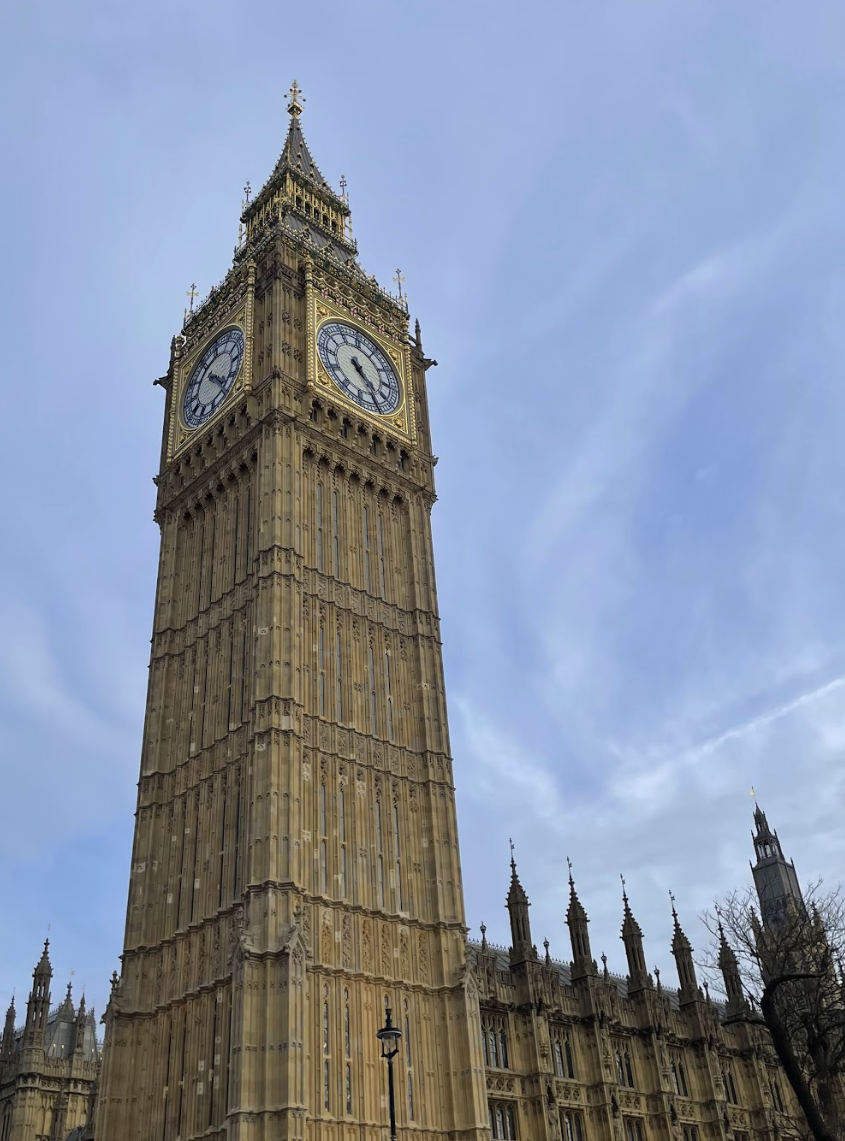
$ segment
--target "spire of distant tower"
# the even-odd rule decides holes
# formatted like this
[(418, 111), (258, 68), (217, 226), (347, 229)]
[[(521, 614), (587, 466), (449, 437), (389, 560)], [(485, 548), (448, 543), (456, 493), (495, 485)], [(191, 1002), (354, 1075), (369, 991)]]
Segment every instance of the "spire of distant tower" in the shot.
[(723, 977), (727, 999), (727, 1012), (729, 1016), (736, 1016), (742, 1013), (747, 1007), (737, 959), (735, 953), (728, 943), (725, 935), (720, 916), (718, 921), (719, 943), (718, 964)]
[(588, 929), (588, 917), (575, 888), (571, 861), (567, 858), (569, 873), (569, 902), (565, 920), (569, 928), (573, 957), (571, 978), (576, 979), (596, 975), (597, 971), (596, 965), (592, 959)]
[(43, 1045), (50, 1001), (50, 983), (52, 976), (52, 969), (49, 958), (49, 938), (44, 943), (42, 955), (33, 972), (33, 984), (27, 1004), (27, 1014), (24, 1035), (24, 1046), (36, 1046)]
[(83, 991), (80, 1001), (78, 1012), (76, 1016), (74, 1050), (75, 1054), (81, 1054), (84, 1048), (85, 1028), (87, 1019), (86, 1004), (85, 996)]
[(511, 935), (511, 961), (515, 963), (536, 957), (533, 950), (528, 913), (530, 903), (518, 877), (514, 855), (514, 845), (510, 840), (511, 854), (511, 878), (506, 905), (510, 915)]
[(672, 951), (676, 964), (680, 984), (679, 995), (679, 1003), (683, 1005), (697, 1001), (699, 993), (693, 958), (693, 950), (688, 939), (680, 925), (675, 905), (674, 895), (670, 892), (670, 898), (672, 906), (673, 928)]
[(623, 920), (621, 936), (625, 948), (629, 971), (629, 993), (634, 993), (650, 987), (651, 983), (649, 978), (644, 955), (642, 932), (631, 911), (627, 894), (624, 876), (621, 876), (623, 891)]
[(13, 995), (6, 1013), (2, 1042), (0, 1042), (0, 1057), (7, 1058), (14, 1052), (14, 1044), (16, 1013)]
[(764, 928), (776, 923), (786, 914), (789, 901), (803, 911), (804, 903), (794, 863), (785, 859), (777, 833), (769, 827), (765, 812), (755, 804), (754, 819), (755, 831), (752, 835), (757, 863), (752, 864), (752, 872), (760, 905), (762, 921)]

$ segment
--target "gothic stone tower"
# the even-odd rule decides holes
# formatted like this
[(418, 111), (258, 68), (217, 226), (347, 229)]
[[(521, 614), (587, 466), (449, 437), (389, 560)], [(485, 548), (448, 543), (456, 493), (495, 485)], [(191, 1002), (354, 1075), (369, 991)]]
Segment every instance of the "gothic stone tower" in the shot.
[(298, 89), (293, 85), (287, 139), (275, 170), (241, 217), (245, 230), (230, 272), (174, 338), (164, 387), (166, 400), (157, 507), (161, 548), (122, 970), (109, 1002), (96, 1134), (100, 1141), (170, 1141), (181, 1139), (382, 1138), (386, 1080), (375, 1037), (388, 1003), (404, 1036), (397, 1061), (399, 1134), (480, 1140), (488, 1134), (477, 994), (468, 961), (430, 526), (434, 484), (420, 329), (409, 339), (405, 302), (386, 293), (357, 264), (346, 198), (333, 192), (318, 170), (301, 133)]

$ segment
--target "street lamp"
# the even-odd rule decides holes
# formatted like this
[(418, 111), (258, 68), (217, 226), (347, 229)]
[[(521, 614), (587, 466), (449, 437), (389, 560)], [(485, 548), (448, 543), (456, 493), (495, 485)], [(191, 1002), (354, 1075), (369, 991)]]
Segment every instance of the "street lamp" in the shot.
[(393, 1061), (399, 1050), (398, 1042), (401, 1037), (401, 1031), (392, 1025), (392, 1009), (387, 1005), (386, 1010), (385, 1026), (376, 1033), (381, 1045), (381, 1057), (387, 1061), (388, 1069), (388, 1091), (390, 1122), (390, 1141), (396, 1141), (396, 1125), (393, 1068)]

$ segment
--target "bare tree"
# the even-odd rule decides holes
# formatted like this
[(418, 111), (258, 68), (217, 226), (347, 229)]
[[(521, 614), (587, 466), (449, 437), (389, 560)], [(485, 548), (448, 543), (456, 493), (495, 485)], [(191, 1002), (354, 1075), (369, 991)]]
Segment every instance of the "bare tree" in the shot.
[(845, 904), (839, 891), (823, 893), (820, 881), (794, 897), (767, 897), (751, 887), (733, 892), (701, 918), (715, 940), (700, 964), (726, 996), (726, 1017), (760, 1022), (767, 1027), (776, 1053), (816, 1141), (840, 1141), (845, 1105), (845, 988), (841, 965), (845, 957)]

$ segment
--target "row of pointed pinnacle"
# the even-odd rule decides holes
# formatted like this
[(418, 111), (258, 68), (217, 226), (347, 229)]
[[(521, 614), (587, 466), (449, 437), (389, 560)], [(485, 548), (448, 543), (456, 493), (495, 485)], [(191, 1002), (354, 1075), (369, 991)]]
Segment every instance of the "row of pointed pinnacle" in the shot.
[[(624, 875), (620, 874), (622, 887), (623, 917), (621, 938), (629, 953), (629, 965), (640, 959), (640, 969), (645, 972), (645, 964), (642, 958), (642, 931), (631, 909)], [(572, 862), (567, 856), (568, 878), (570, 895), (566, 921), (572, 932), (579, 926), (585, 933), (588, 920), (586, 912), (578, 896), (574, 880)], [(529, 905), (528, 897), (519, 879), (515, 857), (513, 840), (510, 840), (511, 880), (506, 905), (512, 916), (512, 927), (514, 923), (514, 910), (525, 908)], [(674, 894), (670, 889), (669, 894), (673, 924), (672, 950), (675, 955), (691, 955), (692, 948), (680, 924)], [(718, 925), (720, 966), (729, 970), (737, 963), (735, 956), (727, 941), (719, 915)], [(482, 921), (480, 926), (482, 951), (487, 951), (486, 926)], [(611, 977), (607, 966), (608, 958), (606, 953), (601, 954), (604, 979)], [(546, 966), (552, 964), (547, 937), (543, 942)], [(659, 968), (655, 967), (654, 973), (659, 991), (661, 987)], [(515, 936), (520, 935), (519, 920), (513, 930)], [(704, 981), (704, 987), (709, 1001), (708, 983)]]

